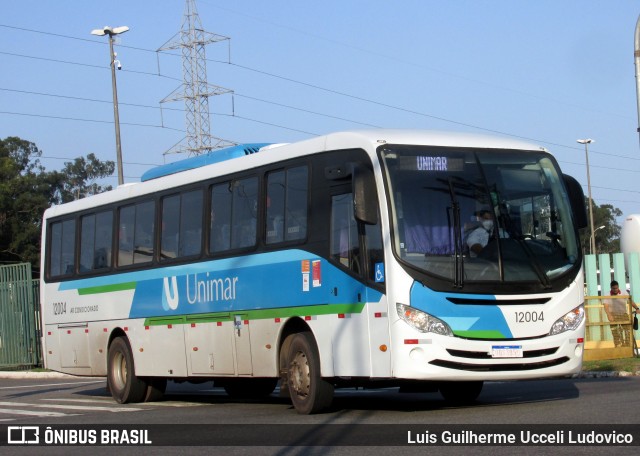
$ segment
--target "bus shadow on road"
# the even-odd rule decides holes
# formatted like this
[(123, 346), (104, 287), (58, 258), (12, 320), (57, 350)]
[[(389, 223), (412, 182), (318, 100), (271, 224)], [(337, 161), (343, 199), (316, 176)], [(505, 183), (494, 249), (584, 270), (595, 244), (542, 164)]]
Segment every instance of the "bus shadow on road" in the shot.
[[(336, 389), (333, 403), (327, 413), (333, 413), (352, 410), (367, 411), (403, 411), (408, 412), (437, 410), (466, 407), (485, 407), (570, 400), (578, 398), (580, 393), (577, 383), (584, 383), (608, 381), (623, 382), (626, 378), (609, 378), (605, 379), (563, 379), (529, 380), (506, 382), (486, 382), (482, 392), (475, 403), (463, 405), (455, 405), (448, 402), (437, 392), (417, 393), (419, 392), (401, 393), (398, 388), (365, 389), (346, 388)], [(202, 384), (176, 384), (169, 382), (166, 393), (159, 402), (187, 402), (205, 405), (228, 404), (236, 404), (287, 405), (292, 407), (289, 399), (280, 397), (278, 388), (269, 396), (259, 399), (241, 399), (228, 396), (224, 389)], [(75, 395), (111, 397), (105, 385), (104, 386), (78, 391)]]

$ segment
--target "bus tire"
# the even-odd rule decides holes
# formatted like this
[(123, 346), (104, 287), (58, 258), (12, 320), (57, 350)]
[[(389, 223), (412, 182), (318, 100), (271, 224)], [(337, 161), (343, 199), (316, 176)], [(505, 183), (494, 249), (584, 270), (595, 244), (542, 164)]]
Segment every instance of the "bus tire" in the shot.
[(147, 386), (144, 399), (144, 402), (155, 402), (161, 400), (166, 390), (167, 382), (167, 378), (150, 378), (146, 380)]
[(464, 381), (460, 382), (444, 382), (440, 384), (439, 389), (441, 394), (447, 402), (453, 405), (468, 405), (474, 403), (480, 394), (483, 388), (483, 381)]
[(237, 399), (260, 399), (268, 396), (274, 391), (278, 381), (278, 378), (238, 378), (229, 380), (223, 383), (223, 387), (226, 393), (231, 397)]
[(332, 404), (334, 389), (333, 385), (325, 380), (321, 376), (319, 356), (315, 341), (310, 332), (302, 332), (292, 336), (288, 357), (288, 367), (287, 372), (288, 388), (292, 403), (299, 414), (310, 414), (317, 413), (328, 408)]
[(120, 404), (142, 402), (145, 398), (147, 390), (147, 382), (135, 376), (135, 368), (131, 349), (127, 339), (123, 337), (117, 337), (112, 342), (108, 350), (107, 371), (107, 383), (112, 396)]

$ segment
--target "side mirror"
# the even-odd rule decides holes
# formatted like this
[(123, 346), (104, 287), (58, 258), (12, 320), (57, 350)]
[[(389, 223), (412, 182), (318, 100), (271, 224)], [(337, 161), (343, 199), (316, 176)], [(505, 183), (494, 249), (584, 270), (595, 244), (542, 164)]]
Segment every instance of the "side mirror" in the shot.
[(365, 224), (374, 225), (378, 222), (377, 194), (374, 175), (372, 170), (362, 165), (355, 165), (352, 173), (353, 191), (354, 213), (355, 219)]
[(564, 181), (568, 194), (573, 214), (575, 224), (577, 229), (585, 228), (589, 225), (588, 220), (584, 193), (582, 187), (576, 179), (569, 175), (563, 174)]

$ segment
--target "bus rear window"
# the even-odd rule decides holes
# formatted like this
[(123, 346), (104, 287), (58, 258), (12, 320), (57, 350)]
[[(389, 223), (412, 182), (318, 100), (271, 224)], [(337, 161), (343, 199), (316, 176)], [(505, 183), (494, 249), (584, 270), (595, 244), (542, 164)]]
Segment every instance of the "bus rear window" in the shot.
[(49, 271), (51, 277), (69, 275), (75, 273), (75, 220), (64, 220), (66, 221), (52, 223), (50, 227), (51, 236), (50, 243), (50, 248)]

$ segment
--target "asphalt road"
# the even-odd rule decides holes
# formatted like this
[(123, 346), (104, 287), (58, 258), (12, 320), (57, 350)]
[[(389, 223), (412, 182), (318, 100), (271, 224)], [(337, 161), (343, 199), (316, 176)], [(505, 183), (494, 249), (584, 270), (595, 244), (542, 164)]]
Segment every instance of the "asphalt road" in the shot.
[[(369, 390), (338, 390), (332, 408), (326, 413), (309, 416), (298, 415), (287, 400), (279, 398), (276, 392), (266, 399), (243, 402), (231, 399), (224, 392), (208, 383), (198, 385), (170, 383), (163, 402), (117, 405), (107, 394), (103, 379), (66, 377), (57, 379), (0, 379), (0, 433), (8, 426), (33, 426), (56, 429), (111, 429), (126, 424), (128, 429), (149, 430), (149, 440), (160, 442), (180, 442), (188, 446), (189, 454), (312, 454), (347, 454), (351, 455), (394, 454), (424, 454), (435, 450), (439, 454), (549, 454), (640, 454), (640, 447), (586, 445), (582, 446), (483, 446), (472, 442), (469, 446), (440, 445), (428, 449), (421, 443), (406, 445), (412, 431), (414, 442), (429, 432), (441, 441), (444, 432), (464, 438), (463, 432), (473, 430), (495, 433), (551, 431), (566, 433), (568, 429), (601, 431), (613, 429), (620, 433), (630, 432), (636, 443), (640, 443), (640, 377), (585, 379), (564, 379), (497, 383), (488, 383), (474, 406), (450, 407), (436, 394), (400, 394), (397, 389)], [(185, 454), (183, 446), (117, 447), (118, 454)], [(2, 447), (3, 454), (41, 454), (44, 447)], [(85, 454), (88, 447), (46, 447), (47, 454)], [(112, 454), (114, 447), (93, 447), (91, 454)]]

